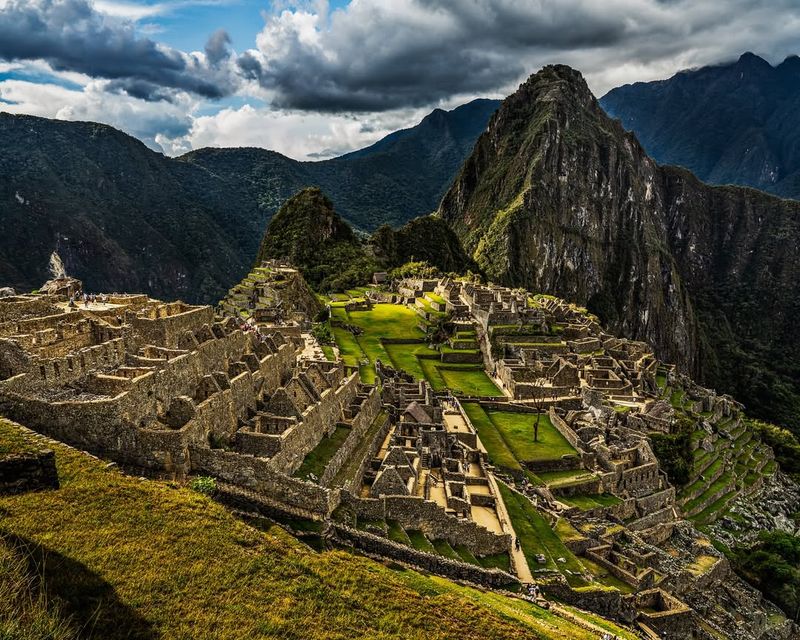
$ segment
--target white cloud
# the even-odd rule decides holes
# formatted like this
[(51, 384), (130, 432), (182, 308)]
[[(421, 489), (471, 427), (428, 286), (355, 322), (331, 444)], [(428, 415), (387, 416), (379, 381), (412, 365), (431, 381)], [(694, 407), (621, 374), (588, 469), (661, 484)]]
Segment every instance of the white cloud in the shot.
[[(563, 62), (581, 70), (598, 97), (614, 86), (634, 81), (669, 77), (680, 69), (732, 60), (749, 49), (775, 63), (796, 50), (800, 19), (800, 5), (794, 0), (727, 0), (713, 3), (682, 0), (547, 0), (528, 2), (509, 0), (358, 0), (333, 11), (325, 0), (274, 1), (253, 48), (237, 56), (224, 33), (214, 35), (203, 52), (179, 52), (140, 35), (158, 32), (158, 17), (191, 5), (220, 4), (235, 0), (164, 0), (150, 4), (128, 0), (27, 0), (0, 0), (0, 49), (21, 62), (0, 62), (0, 72), (24, 72), (42, 77), (51, 75), (80, 87), (65, 88), (30, 77), (0, 82), (0, 92), (2, 110), (54, 117), (97, 120), (116, 126), (173, 155), (201, 146), (265, 146), (295, 158), (339, 153), (368, 145), (390, 131), (414, 124), (435, 106), (449, 108), (477, 97), (502, 97), (544, 64)], [(33, 30), (43, 47), (37, 50), (9, 16), (39, 16), (48, 26), (47, 38)], [(266, 105), (218, 108), (217, 94)]]
[(171, 14), (183, 9), (195, 6), (212, 6), (229, 4), (236, 0), (176, 0), (146, 4), (135, 2), (128, 2), (117, 0), (93, 0), (93, 6), (100, 12), (113, 17), (136, 21)]
[(155, 140), (158, 133), (176, 138), (186, 134), (192, 123), (191, 113), (197, 108), (198, 102), (187, 94), (179, 94), (173, 103), (157, 103), (133, 99), (125, 95), (108, 93), (105, 89), (105, 81), (90, 81), (83, 89), (75, 90), (52, 84), (44, 84), (20, 80), (5, 80), (0, 83), (0, 97), (6, 104), (0, 103), (3, 111), (65, 120), (96, 121), (111, 125), (138, 138), (156, 150), (162, 150)]
[(351, 116), (278, 111), (246, 105), (238, 109), (226, 108), (215, 114), (195, 118), (190, 132), (186, 135), (173, 138), (163, 137), (158, 140), (166, 152), (175, 155), (189, 150), (207, 146), (215, 147), (257, 146), (270, 149), (299, 160), (305, 160), (339, 155), (371, 144), (394, 130), (416, 124), (426, 114), (427, 110), (402, 110), (356, 117)]

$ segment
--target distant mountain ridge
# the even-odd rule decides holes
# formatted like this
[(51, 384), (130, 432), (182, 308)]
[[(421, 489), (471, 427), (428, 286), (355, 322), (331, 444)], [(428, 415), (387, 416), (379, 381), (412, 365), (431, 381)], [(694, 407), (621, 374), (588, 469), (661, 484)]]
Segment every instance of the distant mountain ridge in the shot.
[(752, 53), (745, 53), (736, 62), (683, 71), (666, 80), (626, 85), (612, 90), (600, 99), (600, 103), (609, 115), (620, 120), (626, 129), (635, 133), (649, 155), (659, 163), (683, 166), (705, 181), (714, 184), (736, 184), (755, 187), (784, 197), (800, 198), (800, 58), (795, 55), (774, 66)]
[(298, 162), (273, 151), (251, 148), (198, 150), (175, 159), (156, 153), (134, 138), (108, 126), (95, 123), (62, 121), (0, 113), (0, 228), (0, 283), (29, 291), (47, 280), (48, 255), (57, 248), (69, 272), (82, 279), (91, 291), (143, 291), (159, 297), (202, 302), (216, 301), (249, 271), (268, 220), (290, 196), (308, 186), (322, 186), (344, 218), (359, 230), (371, 231), (387, 221), (396, 226), (433, 211), (499, 101), (478, 100), (448, 112), (436, 110), (415, 127), (395, 133), (362, 151), (322, 162)]
[(363, 231), (372, 231), (385, 222), (397, 227), (416, 217), (433, 211), (491, 116), (501, 101), (478, 99), (449, 111), (435, 110), (414, 127), (394, 132), (371, 146), (328, 160), (316, 162), (298, 162), (271, 151), (258, 148), (206, 148), (190, 152), (178, 159), (201, 166), (226, 179), (245, 178), (246, 186), (261, 205), (269, 208), (271, 214), (291, 194), (306, 186), (319, 186), (333, 201), (337, 210), (350, 224)]
[(458, 234), (468, 252), (493, 281), (558, 295), (589, 306), (613, 331), (652, 343), (663, 360), (676, 363), (716, 388), (744, 401), (750, 413), (800, 429), (800, 355), (795, 347), (796, 319), (800, 310), (800, 203), (742, 187), (709, 187), (683, 168), (659, 165), (648, 157), (636, 138), (605, 114), (578, 71), (559, 65), (543, 68), (503, 102), (443, 199), (438, 213)]

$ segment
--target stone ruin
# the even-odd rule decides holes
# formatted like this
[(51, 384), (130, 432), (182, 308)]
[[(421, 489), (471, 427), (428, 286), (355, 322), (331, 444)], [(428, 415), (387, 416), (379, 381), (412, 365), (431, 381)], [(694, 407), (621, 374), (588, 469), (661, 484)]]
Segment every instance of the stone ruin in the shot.
[[(628, 586), (630, 594), (606, 589), (574, 590), (560, 574), (535, 574), (550, 594), (665, 638), (701, 637), (698, 618), (733, 637), (747, 638), (716, 594), (739, 603), (774, 638), (789, 638), (793, 627), (769, 627), (760, 596), (733, 576), (726, 561), (684, 517), (703, 512), (721, 496), (714, 481), (731, 476), (730, 498), (758, 491), (773, 461), (761, 444), (744, 442), (741, 408), (730, 399), (692, 385), (656, 359), (643, 343), (618, 339), (604, 332), (594, 317), (562, 301), (507, 288), (444, 280), (405, 280), (386, 299), (413, 306), (423, 319), (447, 313), (457, 329), (449, 341), (455, 362), (482, 362), (504, 389), (506, 397), (479, 400), (486, 405), (524, 413), (543, 412), (576, 453), (557, 459), (526, 463), (525, 472), (575, 474), (569, 482), (532, 485), (525, 474), (493, 466), (460, 400), (377, 362), (378, 386), (363, 385), (356, 369), (315, 355), (308, 316), (317, 309), (296, 270), (271, 262), (259, 267), (215, 309), (135, 295), (110, 294), (102, 305), (69, 307), (70, 291), (0, 298), (0, 413), (39, 432), (117, 462), (133, 471), (182, 479), (199, 473), (216, 477), (218, 498), (239, 509), (323, 521), (326, 539), (450, 577), (494, 588), (514, 584), (527, 574), (512, 546), (515, 535), (498, 484), (503, 481), (530, 499), (543, 514), (567, 522), (575, 533), (565, 542), (572, 552)], [(693, 415), (701, 415), (691, 486), (677, 493), (654, 456), (649, 434), (674, 432), (683, 405)], [(392, 526), (424, 539), (432, 549), (450, 549), (450, 557), (389, 539)], [(687, 390), (679, 408), (659, 395), (664, 384)], [(479, 559), (508, 555), (509, 570), (485, 569)], [(574, 506), (575, 498), (598, 498), (591, 509)], [(453, 559), (456, 547), (476, 562)], [(325, 446), (333, 437), (340, 443), (333, 453)]]

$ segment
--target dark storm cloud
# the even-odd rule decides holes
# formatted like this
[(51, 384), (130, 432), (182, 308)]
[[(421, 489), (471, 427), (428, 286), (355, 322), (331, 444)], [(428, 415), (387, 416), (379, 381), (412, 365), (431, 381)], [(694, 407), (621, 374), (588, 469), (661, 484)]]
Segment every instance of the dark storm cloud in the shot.
[(209, 63), (213, 66), (217, 66), (221, 62), (231, 56), (231, 52), (230, 47), (231, 43), (231, 39), (228, 33), (222, 29), (218, 29), (209, 38), (205, 46), (205, 52)]
[[(0, 6), (0, 58), (8, 61), (45, 60), (54, 70), (78, 72), (92, 77), (116, 80), (128, 80), (131, 91), (152, 96), (158, 95), (158, 90), (144, 91), (146, 86), (188, 91), (209, 98), (218, 98), (231, 93), (233, 81), (219, 74), (210, 73), (202, 57), (191, 56), (148, 39), (138, 37), (131, 23), (109, 19), (96, 11), (86, 0), (11, 0)], [(208, 57), (215, 66), (225, 57), (229, 40), (224, 32), (219, 32), (210, 39), (207, 47)]]
[(274, 103), (283, 108), (320, 111), (371, 111), (428, 105), (455, 95), (477, 95), (508, 89), (545, 63), (566, 62), (597, 78), (601, 86), (620, 75), (619, 69), (665, 68), (675, 72), (676, 59), (702, 64), (733, 58), (748, 48), (765, 53), (790, 54), (800, 22), (800, 4), (793, 0), (732, 0), (710, 3), (685, 0), (465, 0), (366, 0), (315, 18), (300, 8), (271, 16), (246, 64), (240, 59), (244, 74), (275, 94)]

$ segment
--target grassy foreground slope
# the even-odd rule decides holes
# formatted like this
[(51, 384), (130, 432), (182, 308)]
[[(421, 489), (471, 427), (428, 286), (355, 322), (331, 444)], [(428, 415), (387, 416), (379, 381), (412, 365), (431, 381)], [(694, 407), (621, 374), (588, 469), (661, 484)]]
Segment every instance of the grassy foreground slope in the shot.
[[(277, 526), (264, 533), (243, 523), (210, 499), (174, 484), (136, 479), (107, 468), (103, 462), (54, 444), (61, 486), (59, 490), (0, 498), (2, 548), (27, 558), (34, 574), (43, 575), (48, 604), (63, 605), (62, 614), (84, 638), (280, 638), (284, 639), (497, 638), (595, 638), (599, 635), (522, 601), (472, 589), (410, 571), (395, 571), (368, 559), (340, 551), (314, 553)], [(17, 427), (0, 420), (0, 441), (16, 437)], [(0, 563), (0, 594), (8, 590), (11, 575)], [(0, 608), (0, 632), (14, 625), (7, 612)], [(2, 637), (30, 639), (37, 636), (9, 634)]]

